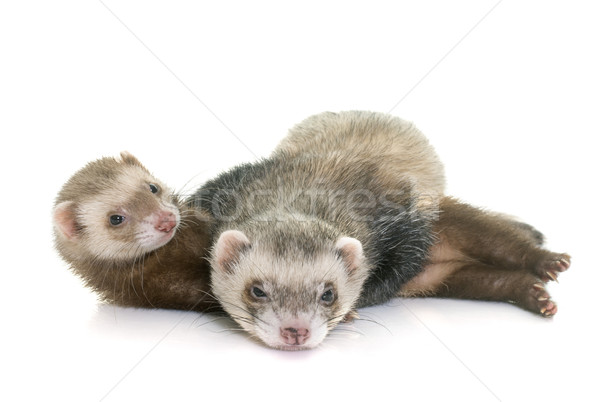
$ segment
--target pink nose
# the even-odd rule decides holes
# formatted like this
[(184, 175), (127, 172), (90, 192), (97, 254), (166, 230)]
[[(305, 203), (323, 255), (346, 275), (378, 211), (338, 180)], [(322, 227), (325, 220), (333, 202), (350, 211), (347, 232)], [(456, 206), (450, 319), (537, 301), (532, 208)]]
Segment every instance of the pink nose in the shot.
[(288, 345), (303, 345), (309, 339), (310, 335), (309, 330), (305, 328), (299, 328), (289, 327), (287, 328), (280, 328), (280, 334), (284, 342)]
[(176, 225), (176, 220), (175, 215), (171, 212), (165, 211), (161, 211), (158, 215), (155, 226), (155, 229), (162, 232), (170, 232)]

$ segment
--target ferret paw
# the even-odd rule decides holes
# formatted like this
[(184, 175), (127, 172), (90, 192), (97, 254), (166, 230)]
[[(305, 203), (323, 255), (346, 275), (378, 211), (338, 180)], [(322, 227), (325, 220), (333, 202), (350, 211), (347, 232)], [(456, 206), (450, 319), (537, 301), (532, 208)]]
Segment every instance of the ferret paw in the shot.
[(539, 262), (535, 268), (536, 274), (545, 282), (552, 280), (558, 282), (558, 277), (559, 273), (566, 271), (570, 266), (570, 259), (571, 257), (567, 254), (549, 253), (548, 257)]
[(348, 312), (342, 321), (344, 323), (350, 323), (354, 321), (355, 319), (359, 319), (360, 317), (357, 311), (353, 310), (352, 310)]
[(549, 294), (545, 288), (545, 285), (542, 283), (536, 283), (531, 286), (530, 293), (531, 297), (530, 304), (536, 307), (532, 309), (545, 317), (551, 317), (557, 313), (557, 307), (556, 303), (552, 301)]

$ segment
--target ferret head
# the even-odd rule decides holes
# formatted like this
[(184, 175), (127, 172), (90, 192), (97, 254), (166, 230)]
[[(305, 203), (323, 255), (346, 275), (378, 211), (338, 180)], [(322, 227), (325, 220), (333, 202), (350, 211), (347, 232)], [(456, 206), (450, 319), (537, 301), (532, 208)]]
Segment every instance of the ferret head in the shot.
[(172, 192), (149, 173), (143, 165), (129, 153), (123, 152), (120, 158), (103, 158), (90, 163), (72, 176), (59, 192), (53, 212), (56, 246), (63, 257), (70, 262), (84, 259), (96, 261), (126, 261), (136, 259), (149, 252), (162, 246), (171, 240), (180, 221), (179, 211), (174, 204)]
[(272, 242), (256, 239), (251, 241), (242, 231), (230, 230), (222, 233), (213, 249), (212, 258), (212, 286), (214, 294), (231, 317), (242, 327), (270, 347), (287, 350), (297, 350), (313, 348), (321, 343), (330, 329), (334, 327), (350, 312), (358, 297), (368, 273), (365, 267), (361, 243), (354, 238), (342, 237), (328, 244), (308, 244), (291, 241), (289, 245), (285, 245), (285, 238), (279, 237), (275, 246)]

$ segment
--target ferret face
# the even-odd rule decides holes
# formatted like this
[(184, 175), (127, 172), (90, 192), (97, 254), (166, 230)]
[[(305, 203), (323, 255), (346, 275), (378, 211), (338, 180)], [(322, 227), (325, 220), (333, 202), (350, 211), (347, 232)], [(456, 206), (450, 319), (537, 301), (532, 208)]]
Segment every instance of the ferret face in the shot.
[(138, 258), (146, 253), (162, 246), (172, 239), (180, 220), (179, 212), (176, 206), (172, 203), (170, 190), (152, 176), (132, 156), (125, 154), (120, 162), (113, 159), (110, 175), (106, 174), (106, 165), (99, 169), (97, 165), (91, 164), (75, 175), (65, 186), (61, 194), (67, 200), (57, 203), (54, 212), (55, 230), (59, 247), (72, 258), (88, 258), (123, 261)]
[(174, 234), (180, 218), (177, 208), (171, 204), (163, 186), (155, 179), (148, 176), (142, 178), (137, 171), (125, 171), (116, 181), (114, 187), (101, 197), (81, 203), (77, 214), (77, 220), (85, 229), (86, 234), (82, 239), (90, 253), (105, 258), (130, 259), (158, 248), (170, 241)]
[(270, 347), (286, 350), (297, 350), (313, 348), (321, 343), (330, 329), (334, 328), (351, 310), (359, 294), (367, 273), (362, 263), (362, 247), (358, 239), (342, 238), (327, 252), (320, 253), (313, 259), (277, 256), (265, 245), (258, 242), (253, 243), (240, 231), (227, 231), (221, 235), (213, 251), (212, 287), (215, 295), (232, 318), (247, 331)]

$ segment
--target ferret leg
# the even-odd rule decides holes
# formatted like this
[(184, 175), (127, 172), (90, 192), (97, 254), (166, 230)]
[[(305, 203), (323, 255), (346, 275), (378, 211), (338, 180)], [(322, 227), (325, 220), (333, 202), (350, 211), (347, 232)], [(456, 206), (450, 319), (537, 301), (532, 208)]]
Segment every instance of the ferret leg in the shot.
[(504, 218), (508, 223), (512, 225), (522, 233), (522, 235), (528, 237), (536, 245), (541, 247), (544, 243), (546, 237), (539, 231), (532, 226), (526, 223), (510, 219), (511, 218)]
[(552, 301), (542, 281), (532, 273), (525, 271), (505, 270), (479, 263), (471, 263), (456, 271), (445, 279), (431, 295), (437, 297), (511, 302), (525, 309), (547, 317), (552, 316), (557, 312), (556, 302)]
[(556, 280), (558, 274), (569, 268), (570, 264), (570, 255), (561, 253), (554, 253), (539, 247), (543, 240), (542, 234), (529, 225), (509, 219), (501, 215), (490, 213), (460, 202), (449, 197), (445, 197), (440, 204), (440, 215), (436, 225), (436, 231), (440, 238), (440, 242), (472, 260), (479, 261), (489, 265), (516, 270), (524, 269), (530, 271), (546, 282), (550, 280)]

